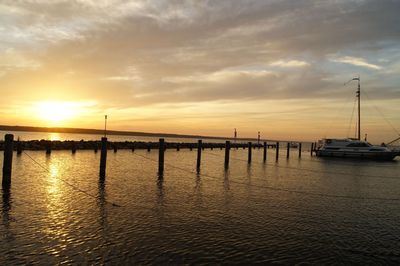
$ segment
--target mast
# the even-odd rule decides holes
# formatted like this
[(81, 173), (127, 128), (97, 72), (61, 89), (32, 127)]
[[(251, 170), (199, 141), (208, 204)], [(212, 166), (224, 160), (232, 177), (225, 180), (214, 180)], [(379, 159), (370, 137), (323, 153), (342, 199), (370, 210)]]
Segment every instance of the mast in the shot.
[(353, 80), (358, 80), (358, 88), (356, 94), (356, 95), (358, 99), (358, 140), (361, 140), (361, 109), (360, 102), (361, 98), (360, 87), (360, 77), (356, 78)]

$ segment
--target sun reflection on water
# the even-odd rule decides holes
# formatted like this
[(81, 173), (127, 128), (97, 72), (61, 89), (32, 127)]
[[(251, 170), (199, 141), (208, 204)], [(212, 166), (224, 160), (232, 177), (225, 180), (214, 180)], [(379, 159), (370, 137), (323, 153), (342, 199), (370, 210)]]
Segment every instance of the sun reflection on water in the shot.
[(49, 133), (48, 139), (51, 141), (56, 141), (61, 140), (61, 137), (59, 133), (55, 133), (55, 132), (53, 133)]
[(57, 242), (57, 246), (49, 251), (53, 254), (58, 254), (62, 251), (66, 249), (68, 245), (69, 233), (68, 227), (69, 219), (68, 212), (65, 208), (66, 202), (64, 201), (65, 197), (64, 189), (60, 174), (63, 166), (60, 161), (50, 161), (48, 167), (49, 171), (47, 179), (47, 189), (46, 187), (47, 195), (47, 221), (48, 227), (44, 229), (44, 231), (49, 239), (51, 239)]

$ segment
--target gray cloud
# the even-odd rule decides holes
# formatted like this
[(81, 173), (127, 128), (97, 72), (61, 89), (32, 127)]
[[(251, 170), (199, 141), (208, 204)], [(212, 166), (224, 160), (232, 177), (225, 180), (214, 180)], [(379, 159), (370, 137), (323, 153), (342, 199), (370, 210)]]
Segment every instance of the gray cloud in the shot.
[[(0, 45), (3, 49), (19, 47), (27, 61), (40, 63), (41, 69), (30, 68), (14, 70), (0, 66), (0, 82), (4, 90), (22, 93), (31, 86), (41, 94), (56, 95), (51, 89), (58, 83), (67, 84), (57, 89), (114, 106), (146, 105), (167, 102), (192, 102), (226, 100), (249, 101), (263, 99), (279, 99), (341, 97), (344, 89), (339, 85), (355, 73), (367, 76), (372, 85), (380, 79), (387, 78), (391, 83), (381, 85), (383, 92), (378, 95), (382, 98), (398, 96), (398, 62), (400, 30), (400, 2), (396, 1), (282, 1), (143, 1), (132, 2), (120, 1), (6, 1), (1, 6), (2, 13), (8, 13), (1, 20), (3, 25), (0, 31), (4, 43)], [(382, 69), (357, 65), (348, 73), (343, 73), (341, 63), (330, 60), (332, 54), (341, 55), (341, 58), (357, 58), (372, 66), (384, 65)], [(372, 52), (387, 57), (389, 61), (384, 64), (375, 63), (381, 58), (371, 58)], [(248, 73), (241, 69), (253, 65), (259, 65), (263, 68)], [(292, 68), (283, 67), (291, 62), (305, 62)], [(384, 54), (389, 50), (396, 51), (396, 56)]]

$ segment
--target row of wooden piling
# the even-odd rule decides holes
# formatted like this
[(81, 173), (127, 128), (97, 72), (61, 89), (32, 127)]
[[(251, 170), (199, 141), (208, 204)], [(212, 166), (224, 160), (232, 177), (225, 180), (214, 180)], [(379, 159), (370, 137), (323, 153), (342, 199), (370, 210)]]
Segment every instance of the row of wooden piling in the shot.
[[(13, 134), (5, 134), (3, 172), (3, 178), (2, 185), (9, 185), (11, 182), (12, 160), (14, 147), (13, 148), (14, 138)], [(101, 138), (100, 174), (100, 178), (105, 178), (106, 174), (107, 154), (108, 141), (106, 137)], [(164, 172), (164, 155), (166, 148), (165, 140), (161, 138), (158, 146), (159, 150), (158, 169), (159, 176), (162, 176)], [(226, 141), (224, 146), (225, 150), (225, 157), (224, 164), (225, 170), (229, 168), (231, 144), (231, 141)], [(202, 140), (198, 140), (197, 147), (197, 157), (196, 168), (200, 172), (202, 150), (204, 149)], [(248, 142), (247, 146), (248, 150), (248, 163), (250, 164), (252, 160), (252, 150), (253, 146), (252, 142)], [(262, 146), (263, 148), (263, 162), (266, 162), (267, 158), (267, 150), (270, 144), (264, 142)], [(276, 160), (279, 160), (279, 153), (280, 143), (273, 144), (276, 148)], [(289, 158), (291, 144), (287, 142), (286, 158)], [(298, 157), (301, 158), (302, 148), (302, 144), (299, 142), (298, 151)], [(316, 144), (312, 143), (311, 152), (312, 157)], [(18, 143), (17, 141), (17, 153), (19, 154), (23, 151), (18, 148)], [(76, 153), (76, 147), (74, 144), (72, 151), (72, 153)], [(47, 154), (51, 154), (51, 148), (45, 150)], [(115, 147), (113, 152), (116, 152)]]

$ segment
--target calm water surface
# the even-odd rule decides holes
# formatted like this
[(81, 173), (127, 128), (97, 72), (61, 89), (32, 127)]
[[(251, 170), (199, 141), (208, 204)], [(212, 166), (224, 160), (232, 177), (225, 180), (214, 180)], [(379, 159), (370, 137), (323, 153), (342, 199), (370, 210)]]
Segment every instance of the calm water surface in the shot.
[[(165, 177), (159, 181), (157, 174), (158, 151), (119, 151), (108, 155), (107, 176), (105, 182), (99, 182), (98, 171), (100, 156), (92, 151), (79, 151), (74, 155), (67, 151), (55, 151), (48, 157), (41, 151), (30, 151), (14, 158), (12, 183), (11, 188), (2, 190), (0, 233), (0, 264), (54, 264), (63, 263), (86, 264), (166, 264), (221, 264), (268, 263), (289, 264), (304, 263), (319, 264), (400, 264), (400, 161), (386, 162), (368, 162), (318, 159), (305, 152), (300, 160), (295, 153), (286, 161), (285, 154), (275, 163), (274, 150), (269, 150), (267, 164), (262, 164), (262, 150), (253, 150), (253, 163), (247, 164), (247, 149), (231, 151), (232, 160), (228, 172), (223, 169), (223, 150), (204, 151), (201, 174), (195, 174), (196, 151), (166, 151)], [(28, 155), (39, 163), (32, 162)]]

